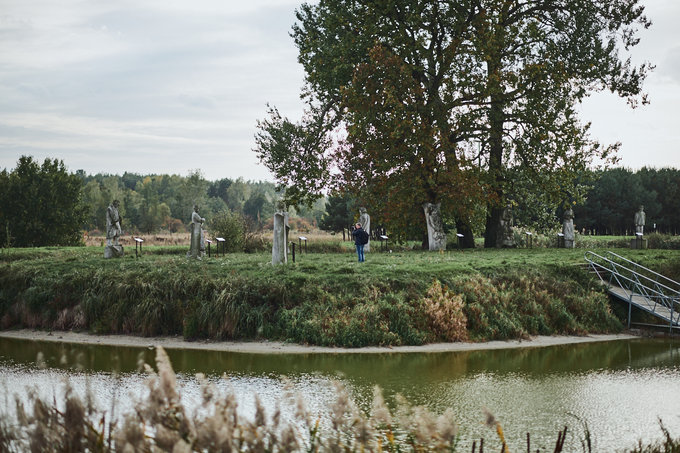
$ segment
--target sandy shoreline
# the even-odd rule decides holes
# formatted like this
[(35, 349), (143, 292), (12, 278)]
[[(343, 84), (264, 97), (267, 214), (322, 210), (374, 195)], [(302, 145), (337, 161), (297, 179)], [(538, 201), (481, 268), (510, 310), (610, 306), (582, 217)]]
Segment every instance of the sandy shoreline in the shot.
[(140, 337), (124, 335), (98, 335), (65, 331), (50, 332), (25, 329), (21, 330), (0, 331), (0, 338), (21, 339), (26, 340), (129, 347), (142, 347), (161, 346), (167, 349), (192, 349), (248, 353), (276, 354), (341, 353), (400, 353), (423, 352), (443, 352), (504, 349), (526, 347), (536, 347), (632, 339), (637, 337), (633, 335), (622, 334), (577, 336), (539, 336), (526, 340), (496, 341), (481, 343), (439, 343), (416, 346), (341, 348), (315, 346), (269, 341), (238, 342), (226, 341), (186, 341), (180, 337)]

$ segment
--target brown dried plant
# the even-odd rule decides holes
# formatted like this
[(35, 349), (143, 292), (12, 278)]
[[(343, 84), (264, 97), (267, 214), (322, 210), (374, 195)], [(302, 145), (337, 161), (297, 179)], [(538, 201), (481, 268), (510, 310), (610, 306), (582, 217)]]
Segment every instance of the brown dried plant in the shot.
[(423, 301), (431, 330), (436, 337), (434, 340), (440, 340), (452, 342), (461, 341), (466, 341), (468, 338), (467, 327), (467, 319), (463, 310), (464, 304), (462, 296), (454, 293), (440, 283), (436, 278), (429, 288)]

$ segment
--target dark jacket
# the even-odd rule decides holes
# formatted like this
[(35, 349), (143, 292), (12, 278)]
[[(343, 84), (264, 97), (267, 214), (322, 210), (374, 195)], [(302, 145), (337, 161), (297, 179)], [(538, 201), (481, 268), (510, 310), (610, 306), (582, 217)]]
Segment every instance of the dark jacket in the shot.
[(361, 235), (366, 234), (368, 234), (362, 229), (364, 228), (356, 228), (352, 233), (352, 235), (354, 239), (355, 245), (363, 245), (361, 239)]

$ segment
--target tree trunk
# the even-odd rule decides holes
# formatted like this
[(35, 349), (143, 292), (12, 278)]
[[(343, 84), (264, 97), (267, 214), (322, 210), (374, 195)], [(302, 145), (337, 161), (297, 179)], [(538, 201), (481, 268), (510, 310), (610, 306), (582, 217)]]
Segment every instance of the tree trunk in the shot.
[(502, 168), (504, 121), (503, 102), (502, 97), (503, 87), (498, 84), (498, 74), (501, 64), (500, 56), (494, 56), (487, 65), (489, 77), (489, 86), (491, 91), (489, 117), (489, 177), (493, 195), (487, 205), (487, 213), (484, 245), (489, 248), (498, 246), (498, 237), (504, 201)]
[(429, 251), (445, 250), (446, 248), (447, 237), (444, 231), (440, 207), (441, 203), (424, 203), (423, 207), (426, 219), (428, 234)]

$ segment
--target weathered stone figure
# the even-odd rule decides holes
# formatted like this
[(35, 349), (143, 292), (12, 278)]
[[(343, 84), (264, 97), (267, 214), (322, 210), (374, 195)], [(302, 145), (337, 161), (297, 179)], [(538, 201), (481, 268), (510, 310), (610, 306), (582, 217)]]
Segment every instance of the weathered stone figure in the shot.
[(635, 229), (636, 233), (644, 234), (644, 227), (646, 220), (646, 216), (644, 210), (644, 206), (640, 204), (639, 210), (635, 215), (634, 219), (635, 225)]
[(370, 238), (371, 234), (370, 223), (370, 217), (365, 207), (360, 207), (359, 211), (360, 213), (359, 219), (359, 223), (362, 225), (362, 229), (369, 235), (369, 243), (365, 244), (363, 249), (365, 253), (370, 251)]
[(447, 239), (446, 234), (444, 231), (440, 210), (440, 203), (435, 204), (429, 203), (424, 203), (423, 207), (426, 218), (428, 236), (429, 250), (433, 251), (440, 250), (445, 250)]
[(510, 248), (515, 247), (514, 234), (512, 229), (513, 223), (513, 216), (511, 204), (508, 204), (503, 210), (500, 219), (497, 240), (497, 247), (502, 248)]
[(119, 243), (119, 238), (122, 232), (121, 227), (121, 217), (118, 210), (119, 204), (119, 200), (114, 200), (108, 207), (106, 213), (106, 237), (105, 258), (122, 257), (124, 253), (123, 248)]
[(284, 202), (277, 202), (277, 210), (274, 215), (274, 232), (272, 250), (272, 264), (287, 264), (287, 253), (288, 233), (289, 229), (288, 222), (288, 213)]
[(193, 210), (190, 229), (191, 229), (190, 250), (187, 256), (200, 260), (205, 249), (204, 236), (202, 226), (205, 221), (198, 213), (199, 209), (198, 205), (194, 205)]
[(574, 224), (573, 221), (574, 215), (573, 211), (570, 206), (563, 214), (563, 228), (562, 232), (564, 236), (564, 248), (574, 248), (575, 242)]

